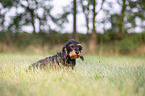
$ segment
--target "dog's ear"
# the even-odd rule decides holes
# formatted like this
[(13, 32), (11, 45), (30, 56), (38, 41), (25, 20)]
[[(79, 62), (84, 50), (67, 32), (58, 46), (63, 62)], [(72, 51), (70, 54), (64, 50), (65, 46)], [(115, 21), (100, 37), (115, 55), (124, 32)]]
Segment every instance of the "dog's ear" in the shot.
[(65, 45), (62, 49), (62, 50), (61, 54), (63, 59), (66, 59), (67, 53), (67, 51)]
[(80, 58), (83, 62), (84, 60), (84, 58), (81, 54)]

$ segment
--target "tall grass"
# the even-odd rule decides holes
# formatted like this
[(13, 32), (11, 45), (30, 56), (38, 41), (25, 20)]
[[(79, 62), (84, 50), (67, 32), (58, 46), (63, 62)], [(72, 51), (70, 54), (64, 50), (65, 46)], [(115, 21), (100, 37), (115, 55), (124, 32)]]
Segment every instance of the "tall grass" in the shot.
[(78, 59), (77, 61), (77, 65), (75, 66), (74, 70), (65, 70), (61, 69), (57, 70), (52, 69), (48, 70), (44, 70), (26, 71), (27, 70), (29, 65), (34, 62), (42, 58), (46, 57), (46, 55), (31, 54), (7, 54), (4, 53), (0, 54), (0, 96), (145, 96), (145, 61), (144, 57), (133, 57), (125, 56), (127, 57), (120, 56), (114, 57), (116, 56), (109, 57), (105, 56), (99, 57), (101, 56), (93, 56), (87, 55), (83, 57), (85, 57), (85, 61), (84, 62)]

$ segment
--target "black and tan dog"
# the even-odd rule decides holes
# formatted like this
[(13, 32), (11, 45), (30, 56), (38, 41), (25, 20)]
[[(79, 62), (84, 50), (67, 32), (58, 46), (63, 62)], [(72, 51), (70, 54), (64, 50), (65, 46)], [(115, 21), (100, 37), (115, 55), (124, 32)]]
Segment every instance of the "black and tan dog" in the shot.
[(30, 66), (29, 67), (30, 69), (39, 68), (46, 68), (50, 66), (50, 67), (55, 68), (64, 68), (68, 67), (67, 68), (71, 67), (73, 69), (76, 64), (76, 60), (77, 58), (81, 58), (83, 61), (84, 59), (81, 53), (82, 53), (82, 45), (78, 43), (78, 42), (73, 39), (70, 40), (66, 43), (62, 49), (62, 51), (61, 52), (56, 54), (56, 55), (49, 57), (44, 58), (46, 59), (40, 59), (42, 60), (35, 62), (37, 63), (34, 63)]

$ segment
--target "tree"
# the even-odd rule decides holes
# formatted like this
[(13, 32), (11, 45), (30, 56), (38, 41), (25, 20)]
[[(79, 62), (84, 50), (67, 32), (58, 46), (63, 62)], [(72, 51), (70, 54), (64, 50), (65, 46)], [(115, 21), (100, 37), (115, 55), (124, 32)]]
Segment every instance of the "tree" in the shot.
[(87, 33), (88, 35), (91, 28), (89, 25), (90, 23), (92, 26), (91, 35), (89, 41), (89, 50), (93, 52), (96, 50), (97, 40), (96, 24), (96, 17), (98, 14), (102, 9), (103, 3), (104, 5), (105, 0), (102, 0), (101, 6), (99, 10), (98, 10), (95, 8), (99, 5), (98, 4), (97, 0), (80, 0), (80, 4), (82, 8), (83, 12), (85, 16), (87, 31)]
[(82, 8), (83, 12), (85, 16), (86, 24), (87, 30), (87, 34), (89, 34), (90, 27), (89, 26), (90, 19), (89, 16), (91, 9), (90, 11), (89, 5), (90, 7), (90, 2), (88, 1), (87, 3), (87, 0), (80, 0), (80, 4)]
[(0, 24), (1, 28), (0, 26), (1, 30), (2, 31), (6, 31), (7, 29), (7, 25), (6, 27), (4, 23), (6, 22), (5, 17), (6, 19), (6, 15), (12, 7), (17, 5), (19, 2), (19, 0), (0, 0), (0, 4), (3, 6), (0, 6)]
[[(129, 8), (126, 8), (126, 19), (125, 24), (131, 24), (131, 27), (126, 27), (126, 28), (129, 32), (129, 29), (131, 29), (135, 30), (136, 27), (141, 28), (139, 29), (145, 30), (145, 24), (144, 26), (145, 18), (145, 1), (143, 0), (127, 0), (128, 4), (127, 7)], [(131, 31), (134, 32), (136, 31)], [(138, 22), (139, 20), (139, 24)]]
[(96, 16), (98, 15), (99, 11), (103, 10), (102, 9), (103, 3), (104, 5), (105, 0), (102, 1), (101, 6), (98, 12), (96, 12), (96, 8), (97, 4), (96, 0), (89, 0), (91, 1), (90, 4), (91, 5), (93, 6), (92, 11), (92, 26), (93, 26), (91, 34), (89, 46), (89, 50), (93, 52), (96, 50), (97, 40), (96, 25), (95, 27), (96, 21)]
[[(123, 38), (123, 34), (125, 34), (125, 32), (129, 32), (130, 29), (134, 30), (134, 29), (138, 27), (138, 28), (145, 29), (145, 27), (143, 23), (145, 21), (145, 17), (144, 13), (145, 9), (145, 1), (143, 0), (122, 0), (122, 2), (120, 2), (118, 1), (119, 4), (122, 5), (121, 12), (118, 17), (118, 15), (116, 15), (117, 17), (115, 18), (118, 18), (118, 21), (116, 19), (117, 23), (119, 21), (118, 27), (119, 29), (119, 31), (117, 35), (117, 39), (119, 39), (119, 40)], [(138, 22), (139, 19), (141, 22), (140, 24), (136, 23)], [(134, 31), (133, 31), (131, 32), (136, 32)]]
[(95, 21), (96, 23), (95, 19), (97, 14), (96, 11), (96, 1), (94, 0), (92, 0), (93, 9), (92, 10), (93, 15), (92, 24), (93, 27), (91, 35), (90, 41), (89, 45), (90, 43), (89, 47), (90, 51), (94, 51), (96, 48), (96, 44), (97, 40), (96, 36), (96, 32)]
[[(23, 14), (22, 16), (23, 16), (21, 20), (22, 21), (23, 21), (22, 27), (24, 25), (31, 25), (33, 28), (33, 32), (35, 35), (36, 31), (36, 28), (35, 23), (36, 25), (36, 20), (40, 21), (38, 22), (39, 24), (38, 23), (39, 27), (39, 32), (40, 32), (44, 31), (45, 33), (44, 25), (45, 26), (49, 26), (48, 23), (47, 24), (49, 18), (54, 17), (50, 14), (50, 10), (51, 11), (53, 7), (50, 2), (50, 0), (40, 0), (42, 1), (34, 0), (25, 0), (26, 3), (27, 1), (27, 5), (24, 5), (24, 4), (20, 2), (21, 7), (25, 9), (25, 12), (20, 14), (20, 15)], [(41, 15), (38, 10), (41, 10), (42, 11)], [(19, 16), (18, 14), (17, 16)], [(14, 18), (16, 18), (15, 16)], [(19, 21), (18, 23), (20, 23)]]
[(119, 31), (117, 35), (118, 40), (119, 39), (122, 39), (124, 31), (124, 21), (126, 8), (126, 0), (122, 0), (123, 2), (122, 6), (120, 19), (119, 26)]
[(77, 11), (77, 4), (76, 0), (74, 0), (73, 3), (73, 38), (76, 40), (80, 39), (78, 37), (77, 28), (77, 24), (76, 26), (77, 23), (77, 19), (76, 21), (77, 17), (76, 19)]
[[(56, 29), (52, 29), (50, 25), (50, 22), (53, 22), (56, 26), (61, 28), (65, 22), (68, 22), (67, 17), (70, 13), (70, 9), (69, 11), (68, 8), (65, 8), (63, 13), (62, 14), (58, 14), (58, 16), (53, 16), (50, 11), (53, 9), (53, 5), (51, 3), (52, 0), (2, 0), (0, 3), (2, 4), (2, 8), (0, 9), (0, 13), (1, 13), (2, 10), (5, 13), (0, 14), (0, 24), (1, 25), (3, 29), (0, 30), (4, 30), (5, 28), (6, 32), (8, 30), (14, 32), (21, 32), (23, 27), (26, 26), (32, 26), (33, 30), (33, 33), (36, 33), (36, 21), (39, 26), (37, 28), (37, 32), (48, 32)], [(15, 15), (10, 17), (11, 22), (9, 22), (7, 26), (3, 23), (7, 22), (5, 20), (5, 14), (9, 13), (12, 8), (15, 8)], [(23, 9), (23, 12), (18, 12), (18, 10), (20, 7), (22, 11)]]

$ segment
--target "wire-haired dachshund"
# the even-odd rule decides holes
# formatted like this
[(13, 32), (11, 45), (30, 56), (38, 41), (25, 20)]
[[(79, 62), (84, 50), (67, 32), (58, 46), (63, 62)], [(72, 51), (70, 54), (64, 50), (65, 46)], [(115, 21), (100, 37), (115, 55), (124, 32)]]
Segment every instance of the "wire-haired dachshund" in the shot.
[(68, 67), (67, 68), (71, 67), (73, 69), (76, 64), (76, 59), (79, 58), (83, 60), (84, 60), (84, 57), (82, 55), (82, 45), (78, 42), (73, 39), (70, 40), (66, 43), (62, 49), (62, 51), (53, 56), (49, 57), (47, 57), (44, 59), (42, 59), (33, 64), (29, 66), (29, 69), (40, 68), (46, 68), (50, 66), (50, 67), (55, 68), (64, 68)]

